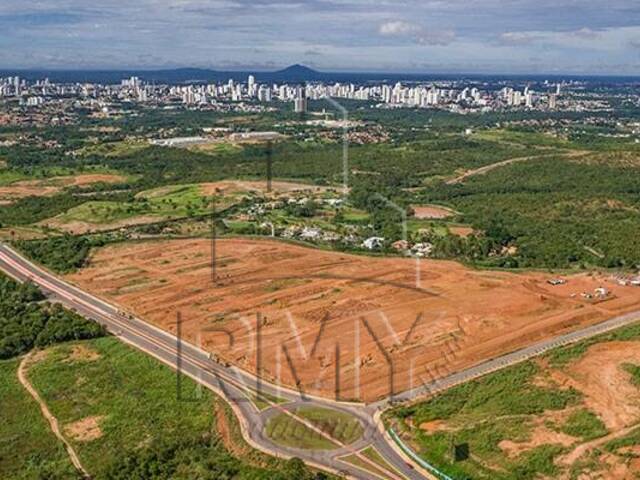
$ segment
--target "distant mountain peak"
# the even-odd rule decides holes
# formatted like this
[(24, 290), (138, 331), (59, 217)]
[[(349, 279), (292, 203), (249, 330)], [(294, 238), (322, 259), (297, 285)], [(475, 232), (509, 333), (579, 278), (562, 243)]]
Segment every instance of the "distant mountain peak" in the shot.
[(275, 73), (285, 73), (308, 74), (315, 74), (319, 73), (319, 72), (311, 68), (304, 65), (298, 64), (293, 64)]

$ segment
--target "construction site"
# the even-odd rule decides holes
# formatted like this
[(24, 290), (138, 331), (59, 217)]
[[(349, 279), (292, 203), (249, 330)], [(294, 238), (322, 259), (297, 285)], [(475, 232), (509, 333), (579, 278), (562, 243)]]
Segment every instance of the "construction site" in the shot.
[[(303, 389), (308, 393), (344, 400), (372, 401), (403, 391), (496, 356), (637, 309), (640, 304), (640, 288), (617, 281), (610, 274), (590, 273), (563, 276), (558, 283), (548, 273), (511, 273), (472, 269), (451, 261), (367, 257), (320, 250), (272, 240), (229, 238), (212, 242), (206, 239), (143, 241), (106, 246), (94, 252), (87, 266), (66, 279), (162, 329), (175, 333), (178, 313), (182, 320), (181, 335), (211, 352), (212, 358), (260, 374), (263, 378)], [(216, 254), (212, 263), (212, 246)]]

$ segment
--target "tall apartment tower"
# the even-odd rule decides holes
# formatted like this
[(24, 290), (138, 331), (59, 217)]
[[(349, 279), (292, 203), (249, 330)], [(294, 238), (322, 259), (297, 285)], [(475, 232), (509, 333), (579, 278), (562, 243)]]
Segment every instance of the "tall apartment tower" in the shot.
[(305, 113), (307, 110), (307, 102), (306, 91), (304, 87), (300, 86), (296, 88), (296, 91), (294, 101), (294, 109), (295, 113)]

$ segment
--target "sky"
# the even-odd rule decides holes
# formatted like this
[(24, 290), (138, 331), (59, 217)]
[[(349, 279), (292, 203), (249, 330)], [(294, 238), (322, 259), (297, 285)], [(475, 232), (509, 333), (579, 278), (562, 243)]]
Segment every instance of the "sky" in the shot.
[(296, 0), (57, 0), (1, 0), (0, 5), (0, 68), (95, 69), (200, 67), (227, 70), (274, 70), (296, 63), (327, 71), (349, 71), (422, 73), (599, 74), (640, 75), (640, 1), (634, 0)]

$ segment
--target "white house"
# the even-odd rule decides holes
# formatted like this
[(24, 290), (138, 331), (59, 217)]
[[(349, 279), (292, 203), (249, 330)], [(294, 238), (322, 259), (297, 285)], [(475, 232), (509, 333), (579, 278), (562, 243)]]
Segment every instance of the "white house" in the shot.
[(383, 247), (384, 243), (384, 238), (380, 237), (369, 237), (363, 241), (362, 246), (370, 250), (378, 249)]

